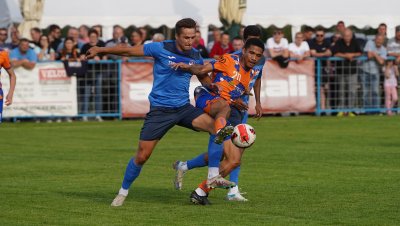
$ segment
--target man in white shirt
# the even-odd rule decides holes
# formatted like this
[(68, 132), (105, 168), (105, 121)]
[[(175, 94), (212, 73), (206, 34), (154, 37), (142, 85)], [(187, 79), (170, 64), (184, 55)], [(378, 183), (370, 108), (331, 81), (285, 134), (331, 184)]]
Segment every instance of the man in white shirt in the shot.
[(267, 56), (272, 58), (272, 59), (277, 61), (282, 68), (286, 68), (288, 65), (289, 61), (288, 40), (285, 38), (283, 33), (281, 29), (276, 29), (274, 32), (273, 37), (269, 38), (266, 43), (267, 55)]
[(296, 58), (297, 62), (299, 62), (303, 60), (304, 58), (309, 57), (310, 57), (310, 49), (308, 44), (305, 40), (304, 42), (304, 37), (303, 33), (299, 32), (295, 34), (295, 41), (292, 43), (290, 43), (288, 48), (290, 57), (292, 58)]
[(398, 26), (395, 28), (396, 34), (395, 32), (395, 37), (389, 40), (387, 47), (388, 55), (391, 56), (396, 57), (396, 63), (399, 64), (400, 62), (400, 26)]

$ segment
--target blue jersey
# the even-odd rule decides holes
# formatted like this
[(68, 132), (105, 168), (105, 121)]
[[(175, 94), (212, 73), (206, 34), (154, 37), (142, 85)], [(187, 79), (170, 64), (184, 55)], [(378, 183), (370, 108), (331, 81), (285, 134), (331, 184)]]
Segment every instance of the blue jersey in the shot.
[[(255, 76), (250, 80), (249, 87), (249, 91), (252, 90), (256, 80), (262, 77), (263, 65), (264, 67), (265, 61), (265, 57), (263, 56), (252, 69)], [(247, 105), (249, 101), (249, 95), (244, 95), (241, 98)], [(232, 54), (239, 55), (241, 58), (242, 54), (242, 50), (239, 50), (235, 52)]]
[(198, 50), (193, 49), (187, 52), (182, 52), (177, 49), (175, 41), (170, 40), (162, 42), (155, 42), (144, 45), (144, 55), (153, 57), (154, 59), (153, 75), (154, 77), (152, 90), (149, 96), (150, 106), (171, 107), (180, 107), (189, 103), (189, 92), (190, 80), (193, 74), (182, 70), (174, 70), (171, 66), (172, 63), (177, 63), (182, 62), (188, 64), (203, 64), (203, 60)]

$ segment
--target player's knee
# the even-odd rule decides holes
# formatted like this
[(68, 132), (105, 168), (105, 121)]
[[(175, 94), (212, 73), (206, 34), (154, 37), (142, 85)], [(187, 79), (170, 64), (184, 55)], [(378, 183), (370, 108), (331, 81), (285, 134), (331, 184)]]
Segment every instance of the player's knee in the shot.
[(241, 162), (240, 160), (230, 160), (229, 164), (230, 162), (230, 167), (233, 169), (239, 166), (240, 166)]
[(140, 165), (144, 165), (149, 158), (151, 153), (144, 148), (143, 147), (139, 147), (139, 149), (136, 155), (135, 162)]

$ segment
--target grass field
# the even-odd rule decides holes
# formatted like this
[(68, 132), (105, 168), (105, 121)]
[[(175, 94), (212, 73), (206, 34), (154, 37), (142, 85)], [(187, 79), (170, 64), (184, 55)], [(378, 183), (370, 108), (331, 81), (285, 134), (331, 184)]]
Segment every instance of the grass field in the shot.
[(126, 164), (134, 152), (142, 121), (125, 121), (58, 124), (11, 123), (2, 124), (0, 128), (2, 142), (0, 152), (0, 225), (400, 225), (400, 117), (361, 116), (354, 118), (343, 118), (329, 117), (263, 118), (260, 122), (250, 121), (257, 131), (257, 142), (244, 156), (240, 181), (241, 190), (247, 192), (246, 196), (250, 201), (246, 203), (231, 203), (224, 200), (225, 190), (217, 190), (210, 195), (213, 206), (195, 206), (189, 203), (188, 195), (206, 175), (206, 168), (194, 170), (186, 174), (183, 191), (174, 191), (172, 184), (174, 172), (170, 166), (175, 159), (188, 159), (206, 150), (207, 134), (194, 132), (176, 127), (161, 141), (132, 188), (124, 206), (111, 209), (110, 204), (120, 186)]

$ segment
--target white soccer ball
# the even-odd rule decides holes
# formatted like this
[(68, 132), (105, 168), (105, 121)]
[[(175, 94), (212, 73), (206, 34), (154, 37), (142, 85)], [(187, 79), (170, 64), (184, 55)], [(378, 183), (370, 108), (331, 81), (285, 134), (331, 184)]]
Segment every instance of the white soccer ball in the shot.
[(255, 141), (256, 139), (256, 135), (255, 131), (253, 127), (247, 124), (240, 124), (236, 126), (235, 126), (234, 130), (231, 136), (231, 141), (232, 139), (233, 144), (240, 148), (247, 148), (251, 146)]

